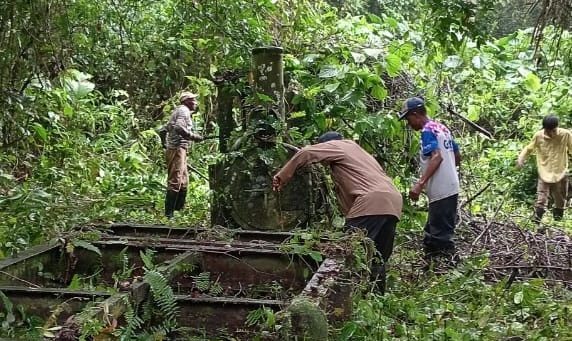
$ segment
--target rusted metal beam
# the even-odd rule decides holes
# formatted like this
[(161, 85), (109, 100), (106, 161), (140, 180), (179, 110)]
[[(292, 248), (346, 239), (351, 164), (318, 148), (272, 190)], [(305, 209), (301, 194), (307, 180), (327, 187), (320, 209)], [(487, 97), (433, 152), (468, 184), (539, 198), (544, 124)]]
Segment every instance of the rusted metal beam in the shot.
[(9, 267), (15, 264), (20, 263), (29, 259), (58, 248), (61, 244), (55, 240), (54, 240), (44, 244), (40, 245), (29, 248), (24, 250), (13, 256), (5, 258), (0, 261), (0, 270), (5, 271)]
[[(98, 227), (109, 229), (115, 236), (148, 236), (172, 238), (180, 237), (188, 239), (195, 238), (199, 233), (207, 231), (213, 231), (216, 227), (208, 229), (198, 226), (192, 227), (175, 227), (163, 225), (136, 224), (126, 223), (115, 223), (110, 225), (102, 225)], [(253, 230), (231, 229), (224, 228), (224, 231), (228, 233), (233, 240), (246, 241), (258, 240), (275, 243), (280, 243), (295, 235), (291, 232), (271, 231), (259, 231)]]
[(177, 244), (168, 244), (166, 245), (158, 241), (156, 242), (151, 240), (143, 241), (119, 240), (110, 239), (110, 240), (95, 241), (91, 244), (98, 246), (128, 246), (138, 248), (152, 248), (160, 250), (173, 251), (190, 251), (212, 253), (239, 254), (262, 254), (283, 255), (284, 253), (274, 249), (266, 249), (258, 245), (250, 245), (246, 247), (235, 247), (229, 244), (224, 246), (208, 245), (197, 245), (181, 243)]
[(228, 248), (229, 245), (235, 248), (247, 249), (248, 248), (263, 248), (267, 250), (279, 250), (280, 245), (263, 241), (255, 242), (233, 241), (206, 241), (190, 239), (175, 239), (158, 237), (154, 238), (146, 236), (123, 236), (119, 237), (111, 236), (104, 236), (99, 240), (104, 241), (117, 241), (115, 240), (125, 241), (147, 243), (154, 245), (160, 244), (164, 246), (173, 245), (194, 245), (208, 247), (221, 247)]

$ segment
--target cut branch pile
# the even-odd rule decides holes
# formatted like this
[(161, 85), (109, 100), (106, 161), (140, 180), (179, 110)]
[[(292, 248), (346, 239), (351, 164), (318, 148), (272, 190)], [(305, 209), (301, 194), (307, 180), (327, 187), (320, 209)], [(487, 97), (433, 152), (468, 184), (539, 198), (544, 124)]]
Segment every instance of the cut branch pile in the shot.
[(462, 258), (474, 256), (487, 252), (489, 256), (489, 263), (485, 270), (486, 280), (497, 281), (508, 277), (511, 282), (516, 279), (542, 278), (549, 282), (560, 282), (572, 289), (572, 242), (569, 236), (564, 232), (554, 228), (547, 229), (545, 234), (523, 229), (513, 222), (487, 222), (481, 219), (472, 218), (465, 224), (459, 226), (457, 233), (457, 243), (458, 253)]
[[(482, 218), (468, 217), (464, 212), (462, 222), (458, 225), (456, 231), (456, 255), (463, 261), (474, 257), (486, 255), (489, 263), (483, 269), (486, 281), (497, 282), (506, 279), (508, 285), (517, 280), (523, 280), (535, 278), (543, 278), (547, 284), (561, 284), (572, 290), (572, 240), (565, 232), (548, 226), (545, 233), (541, 233), (524, 229), (513, 222), (488, 221)], [(392, 262), (401, 272), (402, 277), (419, 276), (421, 272), (415, 270), (427, 268), (427, 262), (418, 258), (414, 259), (412, 264), (407, 265), (411, 260), (405, 260), (408, 249), (416, 254), (422, 249), (423, 232), (410, 232), (405, 235), (406, 241), (396, 247), (396, 254)], [(433, 271), (440, 272), (436, 267)]]

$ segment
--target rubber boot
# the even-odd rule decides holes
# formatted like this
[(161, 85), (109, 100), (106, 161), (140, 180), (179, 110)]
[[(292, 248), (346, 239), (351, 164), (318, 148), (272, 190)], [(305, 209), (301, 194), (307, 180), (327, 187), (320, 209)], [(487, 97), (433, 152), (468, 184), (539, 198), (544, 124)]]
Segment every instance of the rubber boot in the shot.
[(186, 188), (180, 190), (177, 195), (174, 209), (178, 211), (182, 210), (184, 206), (186, 201), (187, 190)]
[(386, 267), (384, 263), (379, 263), (374, 260), (374, 264), (372, 264), (371, 270), (370, 281), (373, 282), (373, 288), (375, 293), (382, 295), (384, 295), (386, 287)]
[(553, 208), (553, 212), (552, 210), (553, 215), (553, 219), (556, 221), (560, 221), (563, 219), (564, 209), (562, 208)]
[(438, 257), (440, 252), (440, 250), (434, 246), (432, 245), (425, 245), (424, 248), (424, 255), (423, 257), (425, 261), (429, 262), (434, 258)]
[(536, 225), (540, 224), (540, 223), (545, 212), (545, 209), (540, 207), (535, 207), (534, 211), (534, 215), (532, 219), (534, 223), (538, 224)]
[(178, 192), (177, 192), (169, 190), (166, 192), (165, 201), (165, 216), (169, 219), (173, 217), (173, 215), (178, 194)]

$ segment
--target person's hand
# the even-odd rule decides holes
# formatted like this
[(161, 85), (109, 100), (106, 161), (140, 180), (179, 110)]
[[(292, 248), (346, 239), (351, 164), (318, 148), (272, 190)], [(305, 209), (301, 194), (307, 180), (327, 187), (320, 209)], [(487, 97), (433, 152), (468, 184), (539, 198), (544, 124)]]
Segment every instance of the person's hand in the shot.
[(522, 168), (524, 164), (524, 161), (520, 156), (517, 160), (516, 166), (519, 168)]
[(273, 191), (281, 191), (284, 185), (284, 184), (280, 178), (276, 175), (275, 175), (272, 180), (272, 185)]
[(413, 185), (409, 193), (409, 196), (411, 200), (416, 201), (418, 200), (420, 195), (422, 191), (424, 186), (423, 185), (421, 182), (416, 182), (415, 185)]

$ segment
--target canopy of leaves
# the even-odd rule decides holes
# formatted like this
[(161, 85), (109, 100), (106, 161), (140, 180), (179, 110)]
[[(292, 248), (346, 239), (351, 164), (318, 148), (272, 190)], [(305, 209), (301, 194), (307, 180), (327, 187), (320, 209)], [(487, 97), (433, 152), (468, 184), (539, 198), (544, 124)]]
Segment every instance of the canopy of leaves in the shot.
[[(517, 154), (538, 128), (541, 117), (551, 112), (560, 116), (563, 128), (572, 124), (572, 37), (565, 26), (522, 27), (497, 38), (490, 35), (499, 19), (495, 1), (446, 0), (354, 1), (265, 0), (247, 1), (207, 0), (200, 1), (100, 0), (36, 0), (0, 2), (0, 259), (84, 222), (126, 220), (155, 223), (161, 216), (165, 175), (162, 152), (155, 129), (164, 122), (179, 91), (188, 87), (201, 95), (198, 113), (193, 116), (198, 132), (217, 131), (214, 117), (217, 90), (212, 77), (226, 69), (245, 73), (250, 67), (250, 48), (273, 44), (283, 47), (288, 90), (287, 121), (292, 142), (303, 145), (327, 130), (336, 129), (356, 140), (378, 159), (404, 194), (417, 174), (416, 160), (418, 136), (395, 117), (403, 99), (413, 94), (426, 97), (430, 115), (449, 124), (460, 144), (466, 161), (461, 169), (464, 201), (490, 182), (494, 185), (466, 208), (473, 214), (491, 216), (501, 201), (505, 203), (497, 219), (512, 218), (524, 223), (534, 196), (536, 174), (532, 165), (520, 171), (513, 166)], [(443, 285), (432, 284), (428, 291), (402, 302), (403, 296), (359, 303), (355, 323), (344, 327), (343, 335), (362, 335), (381, 312), (387, 312), (383, 320), (396, 328), (392, 331), (384, 330), (379, 335), (405, 336), (412, 324), (436, 318), (431, 330), (453, 339), (500, 338), (509, 333), (496, 332), (524, 328), (525, 314), (541, 314), (543, 323), (562, 324), (563, 311), (537, 290), (538, 283), (505, 291), (473, 277), (458, 279), (454, 273)], [(215, 141), (193, 146), (189, 156), (193, 169), (187, 214), (176, 223), (205, 223), (209, 212), (208, 166), (219, 158)], [(475, 316), (460, 315), (453, 328), (440, 325), (450, 311), (460, 312), (469, 305), (482, 308), (478, 320), (470, 325), (466, 335), (455, 331)], [(426, 214), (407, 204), (400, 228), (420, 231)], [(480, 298), (478, 303), (452, 293), (453, 307), (435, 300), (452, 282), (460, 292), (470, 287), (467, 295)], [(492, 139), (486, 138), (457, 117), (448, 115), (447, 107), (492, 133)], [(423, 288), (423, 283), (403, 284), (404, 294)], [(516, 295), (534, 297), (524, 305), (516, 302)], [(541, 31), (543, 39), (537, 49), (530, 43)], [(484, 309), (503, 297), (496, 311)], [(243, 81), (237, 89), (246, 94), (249, 86)], [(483, 332), (490, 320), (497, 329)], [(538, 337), (553, 337), (551, 333), (537, 332)], [(428, 336), (418, 329), (418, 340)], [(544, 306), (551, 316), (537, 311)]]

